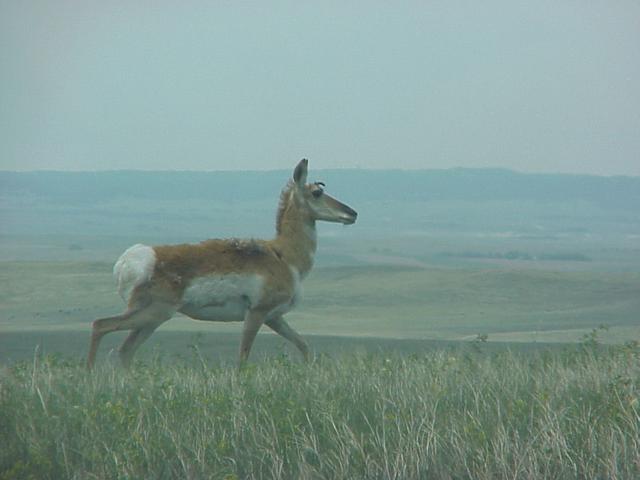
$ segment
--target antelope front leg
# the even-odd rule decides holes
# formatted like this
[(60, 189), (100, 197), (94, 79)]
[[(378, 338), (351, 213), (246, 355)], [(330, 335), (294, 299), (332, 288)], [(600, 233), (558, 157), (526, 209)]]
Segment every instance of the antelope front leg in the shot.
[(256, 311), (248, 310), (245, 317), (239, 355), (239, 367), (241, 368), (246, 362), (249, 356), (250, 351), (258, 331), (264, 322), (265, 317), (265, 313), (260, 311)]
[(282, 317), (276, 317), (265, 322), (267, 326), (268, 326), (277, 333), (295, 345), (301, 353), (306, 363), (310, 361), (310, 357), (309, 348), (307, 343), (302, 336), (297, 333)]

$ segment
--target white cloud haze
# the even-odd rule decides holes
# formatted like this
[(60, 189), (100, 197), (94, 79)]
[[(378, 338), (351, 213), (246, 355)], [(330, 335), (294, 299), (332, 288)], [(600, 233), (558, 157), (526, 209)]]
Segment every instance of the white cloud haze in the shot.
[(408, 168), (503, 167), (524, 171), (640, 175), (640, 3), (633, 1), (528, 1), (302, 2), (57, 2), (0, 0), (0, 169), (19, 170), (44, 169), (81, 170), (126, 169), (260, 169), (289, 168), (302, 156), (310, 157), (315, 168)]

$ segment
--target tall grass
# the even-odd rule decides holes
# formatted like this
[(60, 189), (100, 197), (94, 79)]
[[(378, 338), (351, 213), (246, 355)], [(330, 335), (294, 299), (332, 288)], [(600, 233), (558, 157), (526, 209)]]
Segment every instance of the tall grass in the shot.
[(412, 356), (354, 353), (333, 358), (321, 357), (308, 366), (293, 362), (283, 356), (256, 363), (240, 373), (232, 368), (187, 364), (139, 363), (129, 372), (106, 366), (90, 375), (78, 364), (49, 356), (3, 369), (0, 380), (0, 478), (137, 479), (141, 478), (234, 479), (266, 478), (319, 479), (419, 479), (640, 478), (640, 350), (634, 345), (606, 350), (586, 345), (571, 350), (522, 353), (488, 353), (471, 349), (445, 349)]

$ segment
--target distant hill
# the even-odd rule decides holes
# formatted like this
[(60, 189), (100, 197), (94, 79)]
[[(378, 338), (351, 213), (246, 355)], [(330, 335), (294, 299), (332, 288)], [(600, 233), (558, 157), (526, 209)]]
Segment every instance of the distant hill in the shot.
[[(311, 179), (326, 181), (328, 190), (351, 202), (369, 201), (373, 199), (381, 201), (459, 201), (468, 202), (501, 201), (527, 201), (544, 202), (586, 201), (607, 208), (640, 210), (640, 177), (610, 177), (550, 174), (527, 174), (499, 169), (403, 170), (311, 170)], [(277, 195), (290, 175), (291, 171), (220, 171), (216, 172), (168, 171), (149, 172), (145, 171), (64, 172), (51, 171), (15, 172), (0, 171), (0, 196), (5, 197), (31, 197), (41, 200), (72, 204), (93, 204), (126, 197), (145, 199), (178, 200), (196, 199), (200, 201), (225, 202), (277, 199)]]
[[(310, 180), (326, 181), (327, 191), (359, 211), (358, 223), (352, 230), (329, 226), (322, 227), (328, 235), (387, 236), (441, 232), (474, 234), (506, 232), (510, 234), (542, 236), (560, 234), (611, 234), (631, 236), (640, 234), (640, 177), (614, 177), (526, 174), (497, 169), (408, 170), (312, 170)], [(169, 238), (183, 239), (235, 236), (272, 236), (279, 193), (290, 177), (292, 171), (160, 172), (130, 171), (80, 172), (0, 172), (0, 235), (122, 235), (137, 239), (150, 238), (162, 242)]]

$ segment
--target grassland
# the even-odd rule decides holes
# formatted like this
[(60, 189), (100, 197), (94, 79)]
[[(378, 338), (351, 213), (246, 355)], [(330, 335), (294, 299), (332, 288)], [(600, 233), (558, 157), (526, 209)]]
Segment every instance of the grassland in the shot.
[[(82, 369), (92, 319), (120, 312), (124, 306), (114, 291), (111, 269), (116, 256), (132, 242), (165, 243), (196, 241), (211, 235), (270, 235), (274, 211), (266, 211), (262, 197), (244, 203), (216, 198), (164, 198), (164, 188), (154, 198), (118, 197), (105, 187), (103, 199), (90, 199), (92, 189), (82, 183), (82, 195), (58, 198), (17, 192), (0, 206), (4, 222), (0, 238), (0, 479), (122, 479), (145, 478), (234, 479), (257, 478), (335, 479), (435, 479), (640, 478), (639, 348), (633, 341), (640, 339), (640, 258), (637, 208), (615, 196), (605, 195), (595, 203), (579, 197), (552, 201), (512, 199), (456, 200), (413, 197), (432, 188), (407, 192), (411, 198), (378, 198), (387, 176), (375, 189), (363, 190), (355, 206), (362, 216), (353, 230), (321, 225), (317, 267), (305, 282), (304, 301), (287, 319), (309, 340), (316, 356), (309, 366), (301, 363), (297, 352), (274, 334), (260, 333), (247, 369), (238, 373), (235, 364), (241, 326), (196, 322), (179, 316), (162, 326), (140, 350), (131, 372), (121, 371), (114, 352), (124, 335), (115, 332), (104, 339), (94, 375)], [(172, 194), (190, 191), (176, 187), (169, 176)], [(492, 195), (505, 189), (483, 186)]]
[[(428, 340), (465, 341), (485, 333), (491, 341), (514, 342), (574, 342), (602, 323), (609, 328), (602, 341), (619, 342), (640, 337), (638, 314), (640, 310), (640, 274), (627, 272), (554, 271), (516, 266), (496, 268), (390, 265), (359, 265), (315, 269), (305, 283), (305, 298), (299, 309), (288, 316), (292, 325), (305, 335), (357, 337), (361, 343), (363, 338)], [(124, 306), (114, 290), (110, 263), (81, 261), (29, 262), (2, 262), (0, 273), (0, 360), (11, 361), (30, 358), (39, 343), (45, 351), (63, 353), (71, 358), (83, 355), (92, 319), (120, 312)], [(205, 353), (217, 358), (220, 349), (226, 358), (235, 352), (240, 325), (198, 322), (178, 316), (163, 326), (142, 350), (148, 353), (154, 348), (183, 353), (192, 335), (201, 334), (210, 346)], [(106, 354), (114, 344), (109, 335), (101, 354)], [(327, 345), (331, 342), (311, 340), (312, 345)], [(172, 339), (170, 333), (181, 334)]]
[(488, 353), (481, 343), (468, 348), (442, 348), (414, 355), (352, 353), (318, 357), (310, 366), (291, 361), (285, 356), (276, 356), (240, 372), (232, 368), (208, 366), (195, 346), (191, 363), (164, 362), (161, 356), (149, 362), (139, 362), (129, 373), (105, 364), (89, 375), (79, 363), (49, 356), (3, 368), (0, 375), (0, 479), (41, 478), (67, 478), (128, 479), (132, 478), (249, 479), (295, 478), (300, 479), (532, 479), (637, 478), (640, 474), (640, 351), (635, 343), (604, 350), (596, 345), (596, 333), (579, 347), (523, 353), (507, 351)]
[[(300, 364), (298, 354), (276, 335), (263, 334), (257, 339), (250, 366), (240, 373), (234, 365), (241, 328), (177, 318), (163, 326), (143, 347), (131, 372), (120, 370), (113, 352), (123, 335), (106, 336), (96, 372), (89, 374), (82, 368), (91, 319), (119, 311), (123, 305), (113, 290), (110, 262), (78, 260), (2, 262), (0, 276), (0, 479), (129, 479), (133, 478), (246, 479), (294, 478), (299, 479), (527, 479), (638, 478), (640, 474), (640, 348), (630, 340), (639, 338), (640, 274), (609, 268), (540, 268), (530, 262), (441, 264), (429, 257), (398, 256), (394, 251), (381, 251), (362, 258), (340, 258), (347, 266), (317, 268), (305, 283), (305, 299), (299, 310), (289, 315), (294, 326), (309, 338), (316, 355), (311, 365)], [(67, 256), (84, 254), (72, 249)]]

